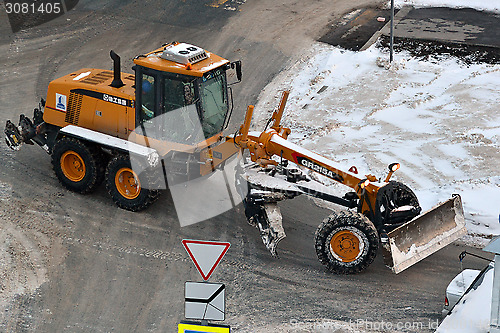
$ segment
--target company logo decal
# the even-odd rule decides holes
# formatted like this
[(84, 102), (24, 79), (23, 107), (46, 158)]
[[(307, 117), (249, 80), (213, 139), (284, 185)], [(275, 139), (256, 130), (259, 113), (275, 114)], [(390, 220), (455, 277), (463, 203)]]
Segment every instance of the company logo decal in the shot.
[(56, 109), (60, 111), (66, 112), (67, 110), (67, 96), (65, 95), (60, 94), (56, 93)]
[(105, 94), (103, 94), (103, 98), (101, 98), (105, 101), (121, 105), (126, 106), (127, 106), (127, 101), (128, 100), (113, 96), (112, 96)]
[(337, 181), (342, 182), (344, 181), (343, 177), (338, 174), (315, 162), (305, 157), (301, 156), (296, 156), (297, 162), (300, 165), (317, 172), (325, 176)]
[(71, 92), (80, 94), (108, 102), (120, 105), (129, 107), (133, 107), (133, 101), (115, 96), (95, 91), (84, 89), (72, 89)]

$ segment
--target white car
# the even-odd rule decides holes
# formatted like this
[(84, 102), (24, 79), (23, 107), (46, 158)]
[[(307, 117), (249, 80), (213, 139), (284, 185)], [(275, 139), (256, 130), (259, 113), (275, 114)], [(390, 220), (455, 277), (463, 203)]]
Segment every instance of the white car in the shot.
[(444, 317), (449, 314), (462, 297), (466, 294), (471, 290), (475, 290), (480, 286), (483, 281), (485, 275), (489, 270), (493, 269), (493, 262), (492, 262), (482, 270), (466, 269), (457, 275), (449, 284), (446, 290), (445, 305), (442, 311), (443, 318)]

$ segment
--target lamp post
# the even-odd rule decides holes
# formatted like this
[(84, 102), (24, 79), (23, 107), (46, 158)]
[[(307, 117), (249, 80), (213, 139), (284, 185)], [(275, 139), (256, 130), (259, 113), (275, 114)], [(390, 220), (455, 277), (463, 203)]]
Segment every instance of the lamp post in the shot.
[(391, 0), (391, 13), (390, 32), (390, 61), (392, 64), (393, 60), (393, 56), (394, 40), (394, 0)]

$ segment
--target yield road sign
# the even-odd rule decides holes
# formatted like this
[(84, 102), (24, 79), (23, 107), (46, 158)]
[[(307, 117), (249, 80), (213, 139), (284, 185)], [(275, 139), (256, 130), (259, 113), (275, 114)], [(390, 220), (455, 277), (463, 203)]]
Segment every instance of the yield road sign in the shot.
[(222, 321), (225, 319), (225, 288), (224, 284), (201, 282), (186, 282), (185, 287), (185, 319), (215, 320)]
[(231, 244), (227, 242), (205, 241), (197, 240), (188, 240), (184, 239), (182, 243), (195, 265), (204, 280), (207, 281), (227, 251)]

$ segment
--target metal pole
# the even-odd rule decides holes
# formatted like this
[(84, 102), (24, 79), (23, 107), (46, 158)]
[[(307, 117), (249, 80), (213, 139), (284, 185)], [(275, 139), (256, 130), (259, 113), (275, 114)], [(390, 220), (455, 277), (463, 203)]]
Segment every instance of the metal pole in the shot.
[(495, 263), (493, 283), (492, 292), (491, 316), (490, 319), (490, 328), (489, 332), (494, 333), (500, 333), (500, 323), (499, 319), (500, 315), (500, 255), (496, 254), (495, 257)]
[(390, 61), (392, 64), (393, 59), (393, 55), (394, 39), (394, 0), (391, 0), (391, 13), (390, 32)]

